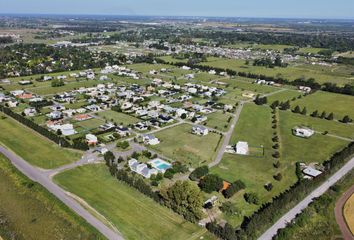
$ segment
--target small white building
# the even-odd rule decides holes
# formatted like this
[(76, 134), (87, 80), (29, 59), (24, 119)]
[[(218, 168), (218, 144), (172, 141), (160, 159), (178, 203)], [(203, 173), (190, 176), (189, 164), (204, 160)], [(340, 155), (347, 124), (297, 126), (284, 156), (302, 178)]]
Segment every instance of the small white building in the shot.
[(200, 126), (193, 126), (192, 129), (192, 133), (198, 135), (204, 136), (208, 134), (209, 132), (209, 131), (206, 127)]
[(143, 140), (145, 144), (152, 145), (156, 145), (160, 143), (159, 139), (154, 136), (150, 134), (145, 134), (147, 135), (143, 135)]
[(311, 167), (306, 167), (303, 171), (304, 174), (306, 175), (314, 178), (322, 174), (322, 172), (318, 170)]
[(294, 128), (293, 129), (293, 134), (296, 136), (304, 138), (308, 138), (312, 136), (315, 132), (315, 131), (309, 128), (303, 127), (296, 127)]
[(244, 155), (248, 155), (249, 153), (249, 147), (247, 142), (239, 141), (236, 145), (235, 149), (237, 154)]
[(98, 142), (98, 140), (96, 136), (92, 134), (87, 134), (86, 137), (86, 142), (90, 145), (96, 145)]

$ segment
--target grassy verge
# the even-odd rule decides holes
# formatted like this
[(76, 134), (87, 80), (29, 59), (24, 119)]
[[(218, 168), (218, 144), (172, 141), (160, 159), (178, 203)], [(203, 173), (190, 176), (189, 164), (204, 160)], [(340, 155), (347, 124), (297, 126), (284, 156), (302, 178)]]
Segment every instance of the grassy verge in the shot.
[(63, 204), (40, 185), (30, 180), (13, 167), (9, 161), (2, 155), (0, 155), (0, 219), (2, 224), (0, 224), (0, 235), (5, 239), (24, 239), (28, 240), (67, 239), (106, 239), (86, 222), (76, 215)]

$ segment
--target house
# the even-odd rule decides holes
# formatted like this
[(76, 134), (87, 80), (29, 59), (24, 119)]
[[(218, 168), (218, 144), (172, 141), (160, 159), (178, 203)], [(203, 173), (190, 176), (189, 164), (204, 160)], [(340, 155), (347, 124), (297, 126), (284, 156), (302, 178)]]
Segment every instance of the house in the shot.
[(207, 121), (207, 116), (198, 115), (200, 116), (196, 116), (195, 119), (195, 123), (200, 124), (198, 123), (203, 123), (201, 122)]
[(315, 131), (309, 128), (303, 127), (296, 127), (294, 128), (293, 129), (293, 134), (296, 136), (304, 138), (308, 138), (312, 136), (315, 132)]
[(73, 135), (77, 133), (74, 129), (73, 125), (71, 124), (62, 124), (64, 125), (56, 124), (47, 124), (48, 128), (56, 132), (57, 132), (59, 129), (63, 136), (68, 136)]
[(143, 163), (139, 163), (136, 159), (132, 159), (128, 161), (129, 168), (134, 172), (135, 172), (142, 176), (146, 178), (150, 178), (152, 176), (150, 175), (155, 175), (159, 172), (155, 169), (150, 169), (147, 165)]
[(314, 178), (322, 174), (322, 172), (309, 166), (310, 167), (306, 167), (303, 171), (304, 174), (306, 175)]
[(22, 80), (18, 82), (20, 85), (27, 85), (32, 84), (32, 82), (28, 80)]
[(108, 149), (104, 147), (98, 147), (98, 149), (97, 147), (95, 151), (102, 155), (103, 155), (108, 152)]
[(306, 93), (310, 93), (312, 89), (310, 88), (312, 87), (300, 86), (297, 88), (301, 91), (305, 92)]
[(161, 115), (163, 114), (159, 115), (159, 121), (162, 123), (170, 123), (174, 121), (174, 120), (171, 116)]
[(113, 123), (107, 122), (109, 123), (106, 123), (102, 125), (98, 128), (100, 128), (100, 130), (105, 131), (115, 128), (115, 125)]
[(64, 106), (59, 104), (56, 104), (50, 107), (53, 111), (60, 111), (65, 110), (65, 107)]
[(154, 136), (150, 134), (146, 134), (142, 136), (144, 143), (144, 144), (151, 145), (156, 145), (160, 143), (159, 139)]
[(244, 155), (248, 155), (249, 153), (249, 147), (247, 142), (239, 141), (236, 145), (235, 149), (237, 154)]
[(62, 112), (58, 111), (54, 111), (46, 115), (52, 120), (57, 120), (62, 118), (63, 116), (62, 117)]
[(130, 135), (130, 132), (128, 128), (123, 126), (119, 126), (116, 128), (116, 132), (122, 137), (125, 137)]
[(35, 116), (35, 115), (37, 112), (35, 108), (29, 107), (31, 108), (27, 108), (24, 110), (24, 114), (27, 116), (31, 117)]
[(86, 134), (86, 141), (88, 144), (89, 145), (96, 145), (98, 142), (98, 140), (96, 136), (92, 134)]
[(206, 127), (200, 126), (193, 126), (192, 129), (192, 133), (198, 135), (204, 136), (208, 134), (209, 132), (209, 131)]

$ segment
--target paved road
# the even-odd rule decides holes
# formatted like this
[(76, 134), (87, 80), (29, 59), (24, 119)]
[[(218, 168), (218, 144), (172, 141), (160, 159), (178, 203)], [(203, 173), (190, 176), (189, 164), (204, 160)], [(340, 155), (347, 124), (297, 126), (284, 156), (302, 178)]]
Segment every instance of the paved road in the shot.
[(241, 101), (239, 105), (231, 123), (230, 129), (228, 131), (224, 136), (224, 140), (222, 145), (216, 157), (213, 162), (212, 162), (208, 165), (209, 167), (210, 168), (215, 166), (219, 164), (221, 161), (227, 146), (229, 143), (233, 132), (236, 125), (238, 121), (244, 105), (246, 103), (242, 101)]
[(342, 233), (343, 238), (346, 240), (352, 240), (354, 239), (354, 235), (351, 232), (347, 224), (343, 215), (343, 210), (344, 206), (347, 201), (354, 193), (354, 185), (347, 191), (346, 191), (336, 203), (335, 210), (335, 216), (337, 223), (339, 226)]
[(24, 160), (12, 152), (1, 146), (0, 147), (0, 152), (6, 156), (12, 163), (16, 168), (29, 178), (34, 181), (39, 183), (71, 209), (93, 226), (105, 236), (111, 240), (122, 240), (124, 239), (121, 234), (114, 231), (109, 228), (104, 224), (92, 215), (77, 202), (66, 194), (64, 190), (55, 184), (50, 179), (47, 174), (32, 166)]
[(318, 197), (325, 193), (329, 188), (350, 171), (354, 168), (354, 157), (350, 160), (338, 171), (325, 182), (316, 189), (298, 204), (277, 221), (274, 225), (267, 230), (263, 235), (259, 237), (259, 240), (270, 240), (276, 235), (278, 230), (286, 227), (287, 223), (291, 222), (295, 218), (297, 214), (301, 213), (313, 200), (313, 199)]

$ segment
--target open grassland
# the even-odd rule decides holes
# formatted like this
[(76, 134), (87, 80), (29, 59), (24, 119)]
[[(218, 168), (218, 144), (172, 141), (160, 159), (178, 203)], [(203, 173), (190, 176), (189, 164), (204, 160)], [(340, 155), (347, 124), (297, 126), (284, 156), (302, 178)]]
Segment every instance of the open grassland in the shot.
[(268, 103), (270, 104), (274, 102), (274, 101), (285, 102), (289, 100), (289, 101), (293, 99), (294, 98), (298, 98), (298, 97), (303, 95), (302, 93), (295, 90), (288, 90), (284, 91), (281, 92), (277, 93), (276, 93), (273, 95), (268, 97)]
[(216, 112), (212, 113), (207, 116), (208, 118), (206, 126), (222, 131), (227, 131), (229, 128), (230, 123), (232, 119), (232, 117), (230, 114), (226, 113), (219, 112)]
[(348, 226), (352, 233), (354, 234), (354, 193), (347, 201), (344, 207), (343, 213)]
[(292, 107), (298, 105), (301, 107), (306, 107), (309, 114), (316, 110), (320, 113), (323, 111), (326, 111), (328, 115), (330, 112), (334, 112), (334, 118), (339, 120), (343, 118), (343, 116), (348, 115), (354, 120), (354, 97), (352, 96), (326, 92), (318, 91), (315, 93), (307, 96), (301, 99), (296, 100), (296, 101), (291, 103)]
[(9, 117), (4, 117), (4, 115), (0, 115), (0, 127), (1, 131), (0, 138), (0, 143), (4, 145), (13, 151), (31, 164), (41, 168), (48, 169), (55, 168), (67, 164), (71, 163), (79, 159), (80, 155), (78, 151), (73, 151), (64, 149), (28, 128), (22, 125)]
[(219, 134), (214, 133), (210, 133), (205, 136), (198, 136), (191, 133), (192, 126), (188, 124), (183, 124), (154, 134), (161, 142), (160, 144), (153, 146), (148, 147), (158, 152), (171, 159), (182, 162), (194, 167), (206, 164), (214, 160), (215, 155), (216, 156), (218, 149), (221, 145), (222, 141)]
[(76, 122), (75, 125), (77, 127), (83, 128), (87, 130), (90, 130), (98, 128), (101, 125), (105, 123), (103, 120), (96, 118), (92, 118), (90, 119)]
[(309, 116), (305, 116), (300, 114), (295, 114), (290, 111), (279, 111), (281, 121), (286, 122), (288, 127), (303, 126), (309, 127), (317, 132), (322, 133), (326, 131), (330, 134), (342, 137), (354, 139), (354, 126), (350, 124), (345, 124), (335, 121), (330, 121), (325, 119), (315, 118)]
[(5, 239), (30, 240), (44, 240), (51, 239), (55, 240), (70, 239), (78, 239), (87, 240), (106, 239), (82, 219), (76, 215), (40, 185), (30, 180), (17, 171), (3, 155), (0, 155), (0, 222), (1, 220), (0, 235)]
[(99, 116), (109, 121), (112, 121), (118, 124), (129, 125), (129, 124), (133, 124), (139, 121), (140, 120), (136, 118), (126, 114), (117, 112), (110, 110), (107, 111), (99, 112), (98, 115)]
[(285, 68), (281, 68), (277, 67), (273, 68), (268, 68), (260, 66), (253, 66), (252, 63), (246, 65), (244, 60), (240, 60), (220, 58), (209, 58), (207, 62), (200, 63), (203, 65), (219, 68), (227, 69), (231, 69), (237, 71), (254, 73), (255, 74), (262, 74), (268, 76), (278, 77), (282, 77), (291, 80), (304, 77), (307, 78), (314, 78), (317, 82), (322, 83), (329, 82), (336, 83), (342, 85), (353, 82), (352, 76), (347, 71), (343, 71), (342, 68), (338, 68), (338, 66), (328, 67), (324, 66), (302, 65), (291, 65)]
[(187, 222), (167, 208), (161, 206), (122, 182), (118, 182), (115, 178), (110, 175), (108, 170), (105, 165), (89, 165), (77, 168), (73, 170), (70, 170), (55, 176), (54, 180), (66, 189), (83, 199), (116, 226), (126, 239), (174, 239), (179, 240), (192, 239), (198, 239), (202, 236), (206, 239), (214, 239), (206, 231), (191, 223)]
[[(247, 141), (250, 147), (257, 147), (264, 146), (264, 157), (252, 155), (246, 156), (231, 154), (225, 154), (220, 164), (211, 169), (211, 172), (216, 174), (230, 182), (240, 179), (246, 184), (245, 192), (256, 192), (260, 198), (262, 203), (270, 201), (272, 197), (277, 195), (286, 189), (296, 181), (295, 172), (291, 169), (284, 171), (275, 169), (273, 166), (274, 161), (272, 157), (272, 146), (271, 109), (268, 107), (251, 104), (246, 104), (242, 112), (239, 120), (231, 139), (230, 144), (235, 144), (239, 141)], [(241, 212), (241, 215), (226, 217), (233, 225), (238, 226), (242, 221), (244, 216), (251, 215), (260, 206), (247, 204), (243, 197), (244, 190), (231, 198), (231, 200)], [(283, 175), (282, 181), (278, 182), (272, 178), (278, 171), (282, 171)], [(264, 185), (268, 183), (272, 183), (274, 187), (271, 192), (265, 191)]]

